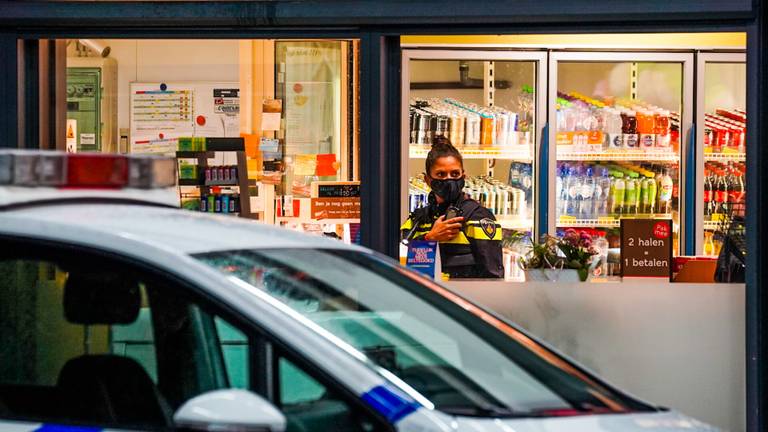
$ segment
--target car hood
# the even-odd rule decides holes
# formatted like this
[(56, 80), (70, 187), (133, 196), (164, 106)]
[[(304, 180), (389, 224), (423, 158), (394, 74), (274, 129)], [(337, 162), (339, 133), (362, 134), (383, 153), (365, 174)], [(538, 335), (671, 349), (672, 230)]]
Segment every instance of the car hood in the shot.
[[(461, 417), (451, 417), (443, 431), (482, 432), (684, 432), (714, 432), (718, 429), (674, 411), (627, 414), (588, 415), (580, 416), (538, 418), (502, 419), (485, 419)], [(406, 418), (398, 431), (408, 431), (425, 430), (417, 425), (413, 428), (408, 427)]]

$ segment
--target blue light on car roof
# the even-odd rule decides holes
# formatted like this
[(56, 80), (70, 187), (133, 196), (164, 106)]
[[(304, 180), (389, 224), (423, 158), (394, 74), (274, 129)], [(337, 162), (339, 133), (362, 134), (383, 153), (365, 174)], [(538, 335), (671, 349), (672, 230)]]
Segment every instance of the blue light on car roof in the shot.
[(362, 399), (373, 408), (380, 413), (391, 423), (395, 423), (417, 410), (420, 406), (416, 401), (396, 390), (391, 389), (384, 385), (380, 385), (373, 388), (362, 395)]
[(44, 424), (31, 432), (101, 432), (103, 428), (80, 426), (61, 425), (53, 424)]

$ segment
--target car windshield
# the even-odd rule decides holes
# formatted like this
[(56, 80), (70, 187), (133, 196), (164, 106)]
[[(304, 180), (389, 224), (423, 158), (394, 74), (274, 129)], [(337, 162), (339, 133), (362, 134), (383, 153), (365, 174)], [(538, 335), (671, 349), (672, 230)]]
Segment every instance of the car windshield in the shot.
[(605, 385), (515, 328), (459, 297), (441, 286), (373, 254), (344, 250), (306, 249), (267, 249), (208, 253), (196, 255), (198, 260), (267, 292), (306, 317), (367, 355), (370, 360), (393, 373), (427, 398), (441, 411), (458, 415), (500, 417), (513, 416), (545, 416), (627, 412), (653, 409)]

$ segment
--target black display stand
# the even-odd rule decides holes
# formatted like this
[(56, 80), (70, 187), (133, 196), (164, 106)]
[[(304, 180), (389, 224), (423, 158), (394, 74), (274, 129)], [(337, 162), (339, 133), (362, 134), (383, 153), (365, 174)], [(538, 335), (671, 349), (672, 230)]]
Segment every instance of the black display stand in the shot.
[[(237, 186), (239, 190), (239, 209), (237, 213), (240, 217), (257, 218), (251, 211), (250, 204), (250, 196), (247, 165), (243, 138), (206, 138), (206, 151), (176, 151), (177, 171), (179, 166), (179, 159), (197, 159), (198, 179), (179, 179), (179, 186), (193, 186), (199, 188), (201, 196), (209, 194), (212, 186)], [(237, 181), (222, 181), (206, 182), (203, 173), (210, 159), (215, 157), (216, 152), (235, 153), (237, 161)]]

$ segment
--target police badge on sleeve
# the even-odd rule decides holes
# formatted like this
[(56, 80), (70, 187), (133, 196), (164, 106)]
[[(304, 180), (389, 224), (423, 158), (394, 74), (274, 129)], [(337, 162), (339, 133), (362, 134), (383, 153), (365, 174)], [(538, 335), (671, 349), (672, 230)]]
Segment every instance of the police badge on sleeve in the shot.
[(493, 239), (495, 236), (497, 228), (496, 223), (493, 219), (487, 218), (482, 218), (479, 222), (483, 232), (487, 235), (489, 239)]

